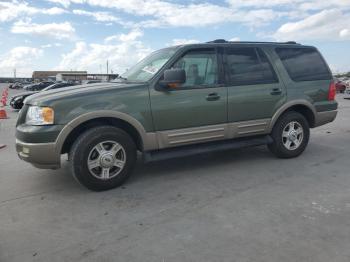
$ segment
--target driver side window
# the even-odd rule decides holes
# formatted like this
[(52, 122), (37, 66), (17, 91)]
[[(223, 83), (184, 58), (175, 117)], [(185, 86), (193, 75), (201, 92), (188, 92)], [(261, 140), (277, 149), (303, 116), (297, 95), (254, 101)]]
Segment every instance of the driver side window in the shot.
[(182, 88), (191, 88), (211, 86), (217, 84), (218, 78), (218, 74), (217, 57), (216, 53), (214, 49), (206, 49), (204, 50), (197, 50), (188, 52), (176, 62), (173, 67), (179, 69), (184, 69), (186, 74), (186, 82), (181, 85)]

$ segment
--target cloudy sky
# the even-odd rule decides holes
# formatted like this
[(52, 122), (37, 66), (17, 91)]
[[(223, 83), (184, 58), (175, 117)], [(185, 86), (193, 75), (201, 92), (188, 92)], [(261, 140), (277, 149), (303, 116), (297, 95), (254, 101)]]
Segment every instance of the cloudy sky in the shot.
[(319, 48), (334, 71), (350, 71), (350, 0), (224, 0), (220, 1), (210, 0), (205, 1), (161, 0), (28, 0), (0, 1), (0, 76), (12, 76), (15, 67), (19, 76), (31, 76), (32, 70), (87, 70), (92, 73), (105, 72), (105, 65), (107, 58), (114, 72), (121, 73), (151, 51), (167, 46), (185, 43), (203, 42), (219, 38), (230, 40), (269, 41), (284, 41), (293, 40), (306, 44), (314, 45)]

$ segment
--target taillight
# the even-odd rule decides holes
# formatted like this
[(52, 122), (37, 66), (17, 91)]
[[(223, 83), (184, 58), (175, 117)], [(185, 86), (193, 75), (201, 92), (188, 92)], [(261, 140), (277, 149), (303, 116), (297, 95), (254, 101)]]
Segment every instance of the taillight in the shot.
[(335, 100), (336, 92), (336, 85), (332, 80), (332, 82), (329, 87), (328, 100), (331, 101)]

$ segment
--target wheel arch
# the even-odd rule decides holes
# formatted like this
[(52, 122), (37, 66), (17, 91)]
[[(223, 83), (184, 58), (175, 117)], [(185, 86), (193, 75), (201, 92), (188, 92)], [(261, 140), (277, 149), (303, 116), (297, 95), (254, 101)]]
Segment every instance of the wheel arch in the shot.
[(306, 118), (308, 122), (310, 127), (315, 127), (316, 121), (316, 111), (314, 107), (309, 101), (305, 100), (299, 100), (295, 101), (292, 101), (283, 105), (274, 115), (271, 120), (271, 122), (269, 128), (269, 132), (271, 132), (277, 121), (281, 116), (287, 112), (293, 111), (297, 112), (301, 114)]
[(92, 127), (99, 125), (109, 125), (121, 128), (129, 134), (135, 142), (138, 150), (142, 151), (152, 149), (157, 147), (157, 145), (154, 133), (150, 133), (146, 132), (144, 128), (140, 122), (131, 116), (121, 112), (111, 111), (107, 111), (98, 111), (84, 114), (76, 118), (71, 121), (63, 128), (58, 137), (56, 141), (57, 151), (61, 154), (69, 152), (69, 150), (75, 139), (77, 137), (83, 132)]

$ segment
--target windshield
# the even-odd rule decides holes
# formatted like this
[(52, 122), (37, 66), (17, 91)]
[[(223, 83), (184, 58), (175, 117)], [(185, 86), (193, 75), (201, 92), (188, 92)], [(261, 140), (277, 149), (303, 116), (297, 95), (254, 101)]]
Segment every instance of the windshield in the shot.
[(49, 86), (41, 90), (43, 91), (52, 90), (50, 89), (54, 88), (59, 84), (52, 84), (54, 85), (49, 85)]
[(123, 74), (122, 74), (120, 78), (126, 80), (126, 81), (145, 82), (151, 79), (161, 68), (171, 57), (175, 52), (177, 48), (167, 48), (152, 53), (143, 59)]

